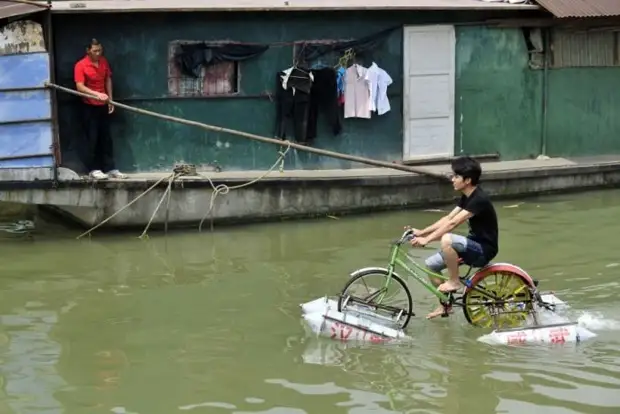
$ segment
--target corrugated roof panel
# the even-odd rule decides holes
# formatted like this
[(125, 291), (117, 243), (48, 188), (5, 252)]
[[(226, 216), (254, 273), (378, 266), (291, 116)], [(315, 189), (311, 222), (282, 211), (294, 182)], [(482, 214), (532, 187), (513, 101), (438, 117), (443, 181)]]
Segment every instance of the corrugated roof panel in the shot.
[(28, 4), (22, 2), (0, 1), (0, 19), (5, 18), (11, 17), (15, 17), (32, 13), (48, 9), (48, 7), (44, 2)]
[(537, 3), (558, 18), (583, 17), (599, 17), (620, 16), (620, 0), (536, 0)]
[(53, 2), (52, 11), (61, 12), (149, 11), (225, 11), (293, 11), (316, 10), (443, 10), (451, 9), (466, 10), (533, 10), (540, 9), (537, 5), (501, 3), (476, 0), (391, 0), (387, 2), (383, 0), (341, 0), (337, 1), (317, 0), (212, 0), (208, 1), (200, 0), (61, 0)]
[(560, 29), (553, 29), (552, 36), (553, 43), (552, 60), (553, 67), (595, 67), (616, 66), (616, 62), (615, 43), (616, 33), (611, 31), (576, 31)]

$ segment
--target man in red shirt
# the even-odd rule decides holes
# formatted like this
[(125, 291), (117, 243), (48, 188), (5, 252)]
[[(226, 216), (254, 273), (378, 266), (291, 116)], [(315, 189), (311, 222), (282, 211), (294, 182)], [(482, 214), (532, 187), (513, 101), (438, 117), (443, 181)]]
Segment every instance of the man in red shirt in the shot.
[(101, 44), (96, 39), (92, 39), (86, 50), (86, 56), (77, 62), (74, 67), (74, 80), (78, 91), (94, 96), (96, 98), (82, 98), (83, 104), (84, 135), (78, 144), (81, 161), (88, 170), (90, 177), (95, 179), (118, 178), (127, 177), (114, 167), (113, 144), (110, 134), (109, 121), (110, 116), (114, 110), (114, 106), (108, 103), (112, 96), (112, 73), (106, 58), (102, 56), (103, 49)]

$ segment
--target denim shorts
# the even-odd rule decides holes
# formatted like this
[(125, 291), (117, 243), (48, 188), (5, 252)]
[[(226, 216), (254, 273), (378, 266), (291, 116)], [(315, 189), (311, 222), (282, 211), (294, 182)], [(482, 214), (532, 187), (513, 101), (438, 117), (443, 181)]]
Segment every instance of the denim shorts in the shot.
[[(475, 267), (481, 267), (487, 264), (487, 260), (484, 255), (482, 247), (478, 242), (460, 235), (450, 233), (452, 241), (452, 247), (465, 264)], [(440, 250), (426, 259), (425, 263), (428, 269), (436, 273), (439, 273), (447, 267), (443, 255)]]

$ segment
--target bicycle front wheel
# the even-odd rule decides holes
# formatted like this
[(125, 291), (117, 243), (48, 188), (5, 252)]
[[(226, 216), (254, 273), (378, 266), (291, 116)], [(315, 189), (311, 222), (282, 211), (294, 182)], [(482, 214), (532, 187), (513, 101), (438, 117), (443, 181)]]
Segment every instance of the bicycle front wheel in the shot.
[(391, 324), (398, 329), (404, 329), (408, 324), (413, 313), (413, 304), (411, 294), (404, 280), (393, 271), (390, 277), (387, 269), (376, 268), (359, 271), (347, 282), (342, 291), (338, 303), (338, 311), (341, 312), (349, 307), (354, 311), (381, 319), (385, 323)]

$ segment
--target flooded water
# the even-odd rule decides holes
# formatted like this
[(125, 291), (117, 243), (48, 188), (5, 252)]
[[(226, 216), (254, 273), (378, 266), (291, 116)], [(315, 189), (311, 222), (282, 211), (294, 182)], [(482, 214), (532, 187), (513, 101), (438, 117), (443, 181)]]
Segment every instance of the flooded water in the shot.
[[(300, 321), (299, 303), (339, 291), (350, 272), (362, 266), (386, 264), (390, 240), (398, 237), (404, 224), (422, 227), (438, 217), (438, 212), (414, 211), (222, 229), (213, 233), (192, 231), (140, 241), (134, 233), (75, 241), (76, 233), (38, 236), (34, 242), (4, 239), (0, 243), (3, 262), (0, 268), (0, 414), (97, 413), (169, 414), (174, 413), (457, 413), (470, 414), (530, 412), (552, 414), (620, 412), (620, 304), (617, 290), (620, 277), (617, 224), (620, 213), (620, 191), (610, 191), (500, 203), (498, 207), (501, 222), (500, 259), (522, 266), (573, 308), (573, 316), (599, 336), (583, 344), (548, 347), (516, 347), (492, 346), (476, 341), (483, 332), (467, 326), (461, 313), (452, 318), (427, 321), (419, 317), (411, 321), (407, 332), (416, 340), (405, 347), (379, 345), (355, 347), (307, 336)], [(411, 283), (417, 314), (422, 316), (437, 304), (420, 286)], [(432, 250), (415, 250), (417, 257), (429, 255)]]

